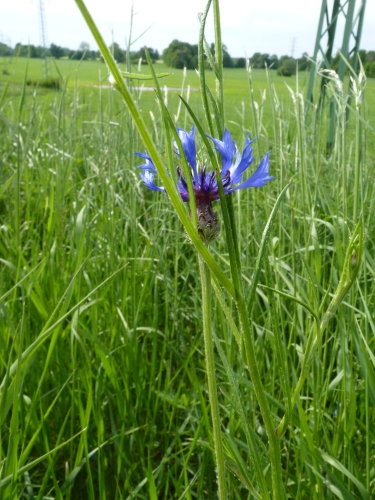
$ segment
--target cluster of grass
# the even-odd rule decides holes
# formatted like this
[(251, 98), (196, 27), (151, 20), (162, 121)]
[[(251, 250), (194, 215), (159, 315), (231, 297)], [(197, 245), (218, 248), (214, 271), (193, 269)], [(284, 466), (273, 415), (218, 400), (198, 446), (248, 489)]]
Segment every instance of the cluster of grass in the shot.
[(46, 77), (39, 80), (35, 80), (29, 79), (26, 81), (26, 85), (36, 87), (34, 86), (39, 86), (42, 88), (52, 89), (57, 91), (60, 90), (61, 82), (59, 77)]
[[(83, 86), (97, 81), (88, 66), (106, 77), (104, 64), (83, 61), (60, 92), (27, 92), (25, 70), (13, 85), (4, 84), (0, 107), (0, 376), (0, 489), (2, 498), (127, 499), (212, 499), (216, 490), (203, 357), (199, 272), (195, 254), (165, 196), (149, 192), (140, 182), (133, 152), (143, 150), (126, 108), (112, 88)], [(344, 105), (338, 106), (336, 139), (330, 156), (326, 155), (328, 116), (312, 111), (306, 123), (301, 82), (289, 79), (289, 90), (281, 77), (254, 70), (250, 87), (246, 71), (229, 70), (225, 73), (227, 125), (242, 145), (246, 130), (259, 137), (254, 147), (257, 160), (271, 148), (271, 171), (276, 179), (263, 190), (247, 190), (234, 195), (245, 284), (249, 285), (264, 225), (278, 195), (288, 180), (295, 180), (282, 204), (273, 229), (261, 282), (309, 304), (315, 309), (325, 308), (339, 280), (349, 236), (361, 212), (365, 221), (366, 247), (362, 274), (326, 331), (289, 429), (282, 441), (282, 462), (288, 499), (370, 499), (375, 493), (375, 445), (374, 272), (374, 165), (373, 134), (367, 129), (364, 103), (346, 128)], [(314, 321), (309, 312), (295, 301), (259, 285), (252, 318), (259, 367), (273, 413), (281, 417), (284, 409), (279, 378), (279, 367), (272, 350), (273, 334), (277, 329), (284, 340), (287, 380), (292, 387), (298, 377), (300, 360)], [(252, 499), (244, 472), (236, 466), (239, 456), (251, 471), (245, 437), (233, 406), (226, 372), (218, 359), (216, 370), (223, 423), (228, 435), (227, 463), (230, 498)], [(214, 327), (240, 386), (246, 413), (261, 443), (267, 439), (250, 382), (221, 306), (215, 302)], [(135, 86), (134, 93), (152, 128), (161, 153), (164, 149), (160, 119), (152, 92), (142, 92)], [(190, 124), (173, 91), (166, 96), (177, 125), (190, 129)], [(224, 271), (228, 271), (228, 251), (220, 238), (211, 247)], [(177, 73), (164, 82), (171, 87), (181, 86), (182, 75)], [(199, 94), (190, 92), (189, 100), (199, 112)], [(189, 71), (183, 87), (198, 85)], [(86, 67), (86, 78), (78, 73)]]

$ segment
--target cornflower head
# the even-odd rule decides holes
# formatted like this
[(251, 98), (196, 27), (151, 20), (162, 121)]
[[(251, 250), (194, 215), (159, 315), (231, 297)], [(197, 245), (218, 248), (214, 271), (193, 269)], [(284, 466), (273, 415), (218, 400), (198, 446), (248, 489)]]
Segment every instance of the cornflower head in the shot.
[[(207, 171), (206, 166), (201, 164), (197, 167), (197, 160), (195, 138), (195, 129), (193, 125), (189, 133), (177, 127), (178, 133), (187, 162), (191, 169), (192, 182), (197, 210), (198, 231), (203, 241), (207, 243), (215, 239), (219, 233), (220, 227), (217, 215), (213, 208), (212, 203), (219, 200), (219, 192), (217, 180), (217, 171)], [(221, 140), (208, 136), (213, 142), (222, 159), (222, 169), (220, 173), (224, 193), (229, 194), (241, 189), (264, 186), (267, 181), (274, 179), (269, 173), (269, 153), (265, 154), (255, 172), (243, 182), (242, 179), (244, 172), (254, 161), (252, 144), (255, 139), (250, 140), (248, 135), (242, 154), (238, 150), (229, 131), (226, 129)], [(157, 186), (154, 182), (156, 170), (151, 158), (146, 154), (138, 152), (134, 153), (144, 159), (145, 163), (136, 168), (142, 169), (141, 178), (147, 187), (154, 191), (165, 191), (164, 187)], [(188, 185), (180, 167), (177, 167), (178, 180), (177, 185), (182, 201), (189, 202), (189, 197)], [(180, 152), (177, 147), (176, 153), (180, 158)]]

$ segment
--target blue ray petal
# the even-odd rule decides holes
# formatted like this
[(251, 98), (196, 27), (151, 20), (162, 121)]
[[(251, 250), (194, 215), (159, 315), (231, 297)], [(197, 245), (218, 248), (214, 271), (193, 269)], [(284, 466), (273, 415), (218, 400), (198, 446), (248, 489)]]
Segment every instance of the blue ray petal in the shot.
[(225, 175), (226, 171), (232, 166), (233, 159), (236, 152), (236, 147), (231, 135), (229, 131), (225, 128), (222, 141), (214, 138), (208, 135), (206, 136), (213, 141), (216, 146), (217, 151), (221, 154), (222, 158), (222, 175)]
[(267, 153), (262, 159), (258, 167), (254, 173), (247, 179), (242, 183), (231, 189), (227, 192), (233, 192), (237, 190), (252, 187), (261, 187), (265, 185), (267, 181), (275, 179), (269, 175), (269, 159), (268, 157), (269, 153)]
[(165, 188), (163, 187), (156, 186), (153, 181), (154, 179), (154, 172), (149, 170), (142, 170), (144, 171), (140, 174), (141, 178), (146, 186), (151, 190), (156, 191), (160, 191), (165, 192)]
[(154, 165), (150, 156), (149, 155), (138, 152), (135, 152), (134, 154), (140, 157), (145, 159), (146, 163), (135, 168), (140, 168), (155, 171), (156, 173), (156, 169)]
[(253, 162), (254, 158), (252, 155), (253, 150), (251, 147), (252, 142), (256, 139), (250, 140), (248, 136), (246, 138), (246, 144), (242, 154), (238, 153), (235, 164), (230, 168), (231, 182), (233, 185), (241, 182), (243, 173)]
[(190, 133), (187, 132), (180, 128), (177, 128), (177, 131), (182, 144), (183, 149), (187, 160), (193, 171), (194, 180), (198, 183), (198, 175), (196, 163), (196, 157), (195, 132), (194, 124), (191, 129)]

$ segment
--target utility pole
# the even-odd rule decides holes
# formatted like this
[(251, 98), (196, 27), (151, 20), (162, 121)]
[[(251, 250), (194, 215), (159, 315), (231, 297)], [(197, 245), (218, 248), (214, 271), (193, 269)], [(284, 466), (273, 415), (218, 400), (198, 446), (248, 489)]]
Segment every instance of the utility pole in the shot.
[(296, 43), (296, 38), (294, 38), (292, 39), (291, 50), (291, 57), (294, 58), (295, 47)]
[[(366, 0), (333, 0), (331, 15), (329, 11), (328, 0), (322, 0), (322, 4), (318, 26), (312, 65), (307, 93), (307, 101), (313, 101), (313, 91), (316, 75), (316, 71), (319, 60), (321, 61), (321, 68), (332, 69), (333, 51), (338, 20), (343, 20), (345, 23), (344, 31), (340, 49), (341, 54), (345, 59), (350, 60), (354, 71), (358, 68), (358, 55), (365, 11)], [(344, 78), (346, 65), (344, 60), (340, 58), (338, 69), (338, 76), (342, 82)], [(320, 89), (324, 91), (326, 82), (323, 77)], [(356, 2), (360, 6), (355, 13)]]
[(50, 63), (48, 55), (47, 38), (45, 13), (44, 4), (43, 0), (39, 0), (39, 15), (40, 21), (41, 39), (42, 45), (44, 49), (42, 60), (43, 60), (43, 75), (46, 80), (49, 76), (49, 63)]
[[(319, 19), (316, 39), (307, 92), (307, 110), (314, 99), (314, 87), (318, 66), (322, 69), (332, 69), (333, 51), (334, 47), (339, 46), (341, 55), (338, 66), (337, 72), (339, 79), (343, 82), (347, 66), (345, 60), (349, 61), (355, 73), (358, 67), (360, 43), (361, 38), (366, 4), (366, 0), (333, 0), (333, 3), (328, 0), (322, 0), (321, 10)], [(335, 106), (333, 102), (330, 104), (331, 110), (331, 122), (327, 146), (327, 150), (330, 150), (333, 142), (335, 123)], [(328, 82), (327, 78), (322, 75), (318, 102), (320, 107), (324, 103), (326, 87)], [(337, 39), (335, 44), (336, 29), (338, 21), (344, 21), (344, 30), (341, 43)], [(331, 9), (328, 4), (332, 4)]]

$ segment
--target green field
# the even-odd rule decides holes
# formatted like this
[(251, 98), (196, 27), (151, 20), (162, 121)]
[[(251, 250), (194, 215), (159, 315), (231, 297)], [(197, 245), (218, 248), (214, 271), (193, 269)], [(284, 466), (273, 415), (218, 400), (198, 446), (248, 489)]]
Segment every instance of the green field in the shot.
[[(41, 60), (0, 59), (0, 499), (216, 499), (216, 479), (204, 361), (201, 289), (196, 252), (165, 194), (150, 192), (140, 180), (136, 152), (145, 149), (119, 93), (109, 86), (104, 63), (60, 60), (50, 66), (50, 74), (63, 77), (60, 92), (24, 84), (29, 79), (36, 81), (44, 75)], [(246, 70), (225, 70), (225, 123), (242, 151), (247, 133), (258, 138), (254, 144), (255, 166), (269, 149), (273, 181), (263, 188), (237, 191), (233, 197), (245, 295), (249, 292), (264, 228), (279, 194), (289, 181), (293, 182), (280, 204), (267, 245), (250, 319), (260, 373), (274, 420), (278, 425), (288, 403), (283, 388), (295, 386), (314, 320), (311, 310), (321, 317), (332, 299), (343, 269), (346, 249), (358, 219), (363, 218), (365, 243), (361, 272), (325, 330), (281, 445), (282, 474), (289, 500), (369, 499), (375, 497), (375, 271), (374, 172), (375, 80), (367, 80), (364, 100), (346, 123), (346, 107), (338, 98), (335, 142), (327, 155), (328, 109), (305, 118), (306, 73), (285, 80), (273, 71), (253, 70), (251, 91)], [(249, 485), (255, 478), (245, 432), (236, 409), (230, 377), (216, 351), (216, 369), (222, 430), (226, 440), (227, 481), (230, 499), (255, 499)], [(254, 434), (267, 486), (271, 480), (265, 427), (243, 359), (223, 306), (213, 297), (213, 327), (233, 371), (249, 426)], [(198, 76), (189, 70), (183, 83), (183, 72), (175, 70), (159, 83), (175, 90), (167, 90), (167, 104), (176, 126), (191, 130), (191, 120), (177, 97), (190, 86), (189, 102), (198, 116), (203, 119)], [(159, 108), (153, 91), (141, 91), (133, 80), (133, 94), (163, 159), (167, 158)], [(208, 249), (229, 279), (230, 257), (223, 232)], [(284, 381), (275, 345), (277, 337), (282, 341)], [(236, 309), (228, 294), (223, 294), (230, 313), (238, 321)], [(202, 142), (198, 141), (201, 157), (208, 162)], [(214, 75), (208, 73), (208, 84), (214, 92)], [(161, 64), (155, 65), (158, 73), (171, 71)], [(216, 207), (222, 222), (219, 202)]]
[[(53, 77), (61, 76), (69, 93), (79, 93), (89, 114), (95, 115), (97, 111), (97, 101), (100, 92), (99, 87), (105, 88), (108, 84), (108, 72), (104, 64), (98, 61), (81, 61), (58, 60), (48, 62), (49, 75)], [(277, 75), (273, 69), (268, 71), (256, 69), (251, 74), (254, 98), (259, 104), (262, 122), (269, 132), (272, 127), (273, 120), (270, 93), (270, 83), (276, 93), (285, 113), (292, 112), (289, 87), (305, 96), (309, 74), (303, 71), (295, 77), (286, 78)], [(234, 122), (234, 135), (236, 136), (238, 127), (249, 129), (254, 134), (251, 125), (252, 121), (249, 80), (247, 71), (239, 69), (227, 69), (224, 73), (226, 106), (226, 118), (228, 123)], [(25, 78), (37, 82), (45, 76), (44, 64), (42, 60), (21, 58), (17, 60), (3, 57), (0, 61), (0, 91), (9, 80), (10, 83), (7, 95), (18, 99), (21, 95)], [(187, 70), (185, 81), (182, 70), (171, 69), (163, 64), (156, 64), (155, 69), (157, 73), (170, 73), (167, 77), (160, 79), (160, 84), (171, 89), (168, 93), (168, 103), (170, 108), (177, 111), (179, 103), (178, 95), (183, 83), (184, 98), (189, 85), (190, 89), (190, 103), (199, 117), (202, 113), (199, 82), (199, 78), (194, 70)], [(140, 81), (132, 80), (135, 89), (147, 89), (142, 92), (142, 110), (146, 120), (149, 120), (149, 111), (153, 112), (156, 118), (159, 114), (153, 89), (152, 81)], [(367, 115), (370, 124), (375, 127), (375, 113), (370, 111), (375, 109), (375, 79), (368, 79), (366, 89), (366, 103), (369, 108)], [(50, 102), (59, 99), (60, 94), (39, 87), (36, 100), (43, 99), (43, 102)], [(207, 72), (207, 83), (214, 89), (214, 72)], [(26, 95), (33, 96), (35, 86), (26, 86)], [(141, 70), (143, 74), (150, 74), (147, 65), (142, 65)], [(138, 67), (132, 67), (132, 72), (138, 72)], [(121, 69), (125, 72), (125, 65), (120, 65)], [(105, 92), (104, 99), (108, 98)]]
[[(95, 103), (93, 107), (95, 112), (100, 86), (104, 88), (108, 85), (108, 71), (102, 62), (57, 60), (54, 65), (51, 61), (49, 67), (49, 74), (53, 77), (63, 76), (70, 93), (76, 91), (83, 95), (86, 103)], [(226, 75), (226, 91), (228, 120), (240, 123), (243, 121), (243, 106), (248, 107), (250, 94), (247, 74), (245, 70), (227, 70)], [(10, 77), (11, 84), (7, 95), (20, 96), (25, 78), (27, 59), (11, 60), (7, 58), (2, 58), (0, 69), (0, 85), (3, 86)], [(171, 108), (177, 110), (179, 100), (177, 89), (181, 89), (184, 78), (182, 70), (172, 69), (162, 64), (156, 64), (156, 73), (171, 73), (167, 77), (160, 79), (160, 85), (173, 89), (168, 92), (168, 103)], [(146, 118), (151, 110), (157, 116), (158, 111), (151, 81), (139, 81), (133, 80), (133, 84), (136, 89), (146, 88), (142, 93), (142, 109)], [(185, 96), (189, 85), (191, 90), (190, 101), (195, 110), (200, 113), (201, 103), (199, 92), (199, 79), (194, 70), (187, 70), (184, 84)], [(27, 78), (36, 81), (44, 77), (44, 68), (42, 60), (32, 59), (28, 61)], [(259, 70), (253, 70), (254, 91), (259, 99), (262, 91), (268, 86), (265, 71)], [(287, 97), (288, 92), (283, 79), (272, 70), (269, 75), (273, 80), (278, 91), (282, 90), (283, 97)], [(53, 93), (41, 88), (37, 93), (48, 100), (59, 98), (58, 93)], [(214, 87), (214, 75), (209, 71), (208, 76), (208, 83)], [(26, 89), (26, 94), (31, 96), (35, 89), (29, 85)], [(142, 65), (142, 72), (149, 74), (148, 65)], [(295, 78), (290, 78), (288, 82), (295, 87)], [(307, 77), (304, 73), (301, 78), (304, 82)], [(11, 74), (1, 74), (2, 69)], [(133, 66), (132, 71), (137, 72), (137, 68)], [(271, 112), (268, 107), (266, 113)], [(123, 64), (121, 69), (126, 70)]]

